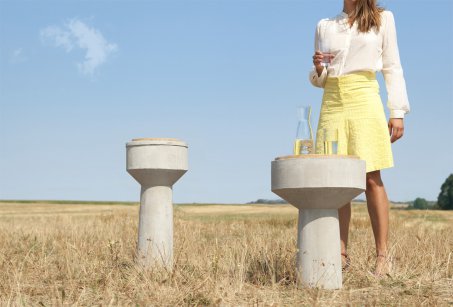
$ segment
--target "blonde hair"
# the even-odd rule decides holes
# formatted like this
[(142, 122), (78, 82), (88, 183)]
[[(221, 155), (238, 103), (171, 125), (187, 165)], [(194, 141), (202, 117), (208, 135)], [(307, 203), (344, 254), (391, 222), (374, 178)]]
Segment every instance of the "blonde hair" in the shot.
[(368, 32), (374, 27), (379, 31), (381, 24), (381, 14), (384, 10), (384, 8), (378, 5), (376, 0), (358, 0), (354, 11), (351, 16), (352, 20), (357, 22), (359, 32)]

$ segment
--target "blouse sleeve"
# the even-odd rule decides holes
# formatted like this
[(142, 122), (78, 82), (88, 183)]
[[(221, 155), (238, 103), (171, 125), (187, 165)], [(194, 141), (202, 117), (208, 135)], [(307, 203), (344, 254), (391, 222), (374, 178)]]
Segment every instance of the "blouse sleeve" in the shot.
[(405, 79), (404, 80), (403, 72), (400, 61), (395, 23), (393, 15), (391, 11), (385, 11), (385, 26), (383, 34), (382, 59), (383, 66), (382, 71), (384, 78), (388, 95), (387, 105), (390, 111), (390, 118), (404, 118), (404, 115), (410, 111), (410, 107), (407, 95)]
[[(320, 76), (318, 76), (318, 74), (314, 65), (313, 65), (312, 69), (309, 74), (309, 79), (312, 84), (317, 87), (323, 88), (325, 84), (327, 76), (327, 71), (325, 67), (324, 67), (322, 72)], [(321, 20), (317, 26), (315, 34), (315, 38), (314, 49), (315, 51), (320, 50), (319, 45), (319, 37), (321, 24)]]

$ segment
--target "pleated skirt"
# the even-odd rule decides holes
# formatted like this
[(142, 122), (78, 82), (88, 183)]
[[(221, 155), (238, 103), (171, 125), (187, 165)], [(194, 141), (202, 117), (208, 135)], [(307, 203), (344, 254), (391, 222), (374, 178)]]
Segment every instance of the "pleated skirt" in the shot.
[(317, 154), (323, 154), (323, 129), (336, 128), (338, 132), (337, 154), (355, 155), (366, 161), (366, 171), (369, 172), (394, 167), (389, 131), (383, 105), (379, 93), (379, 85), (373, 72), (363, 71), (335, 77), (328, 77), (325, 84), (323, 98), (316, 136), (316, 142), (315, 149)]

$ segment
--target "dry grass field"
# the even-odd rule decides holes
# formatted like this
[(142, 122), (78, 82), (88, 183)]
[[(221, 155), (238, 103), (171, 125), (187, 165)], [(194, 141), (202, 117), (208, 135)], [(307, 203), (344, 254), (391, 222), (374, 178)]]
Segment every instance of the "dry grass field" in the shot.
[(138, 205), (30, 203), (0, 203), (0, 305), (48, 306), (63, 305), (143, 305), (166, 306), (188, 305), (243, 306), (331, 306), (340, 305), (445, 306), (453, 304), (453, 212), (391, 210), (391, 232), (390, 239), (394, 270), (389, 276), (378, 280), (368, 273), (374, 262), (374, 245), (365, 204), (354, 204), (350, 243), (351, 268), (344, 276), (344, 289), (334, 291), (298, 288), (295, 278), (294, 265), (296, 243), (297, 211), (290, 206), (242, 205), (183, 205), (175, 207), (175, 264), (172, 272), (154, 270), (143, 273), (134, 263), (138, 218)]

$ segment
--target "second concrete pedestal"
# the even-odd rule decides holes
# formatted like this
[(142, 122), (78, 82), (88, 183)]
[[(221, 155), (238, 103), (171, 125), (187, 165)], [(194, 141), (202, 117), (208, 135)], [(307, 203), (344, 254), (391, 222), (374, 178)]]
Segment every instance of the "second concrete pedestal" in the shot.
[(276, 158), (272, 163), (272, 191), (299, 209), (298, 230), (298, 251), (296, 268), (300, 282), (304, 285), (310, 287), (319, 287), (327, 289), (338, 289), (342, 287), (342, 279), (339, 228), (338, 217), (338, 209), (346, 204), (365, 190), (366, 180), (365, 161), (360, 160), (356, 157), (346, 156), (299, 155)]
[(127, 170), (141, 185), (137, 254), (137, 262), (145, 268), (156, 266), (171, 269), (173, 261), (173, 219), (172, 186), (188, 169), (188, 148), (186, 143), (175, 139), (149, 138), (133, 139), (127, 143)]

